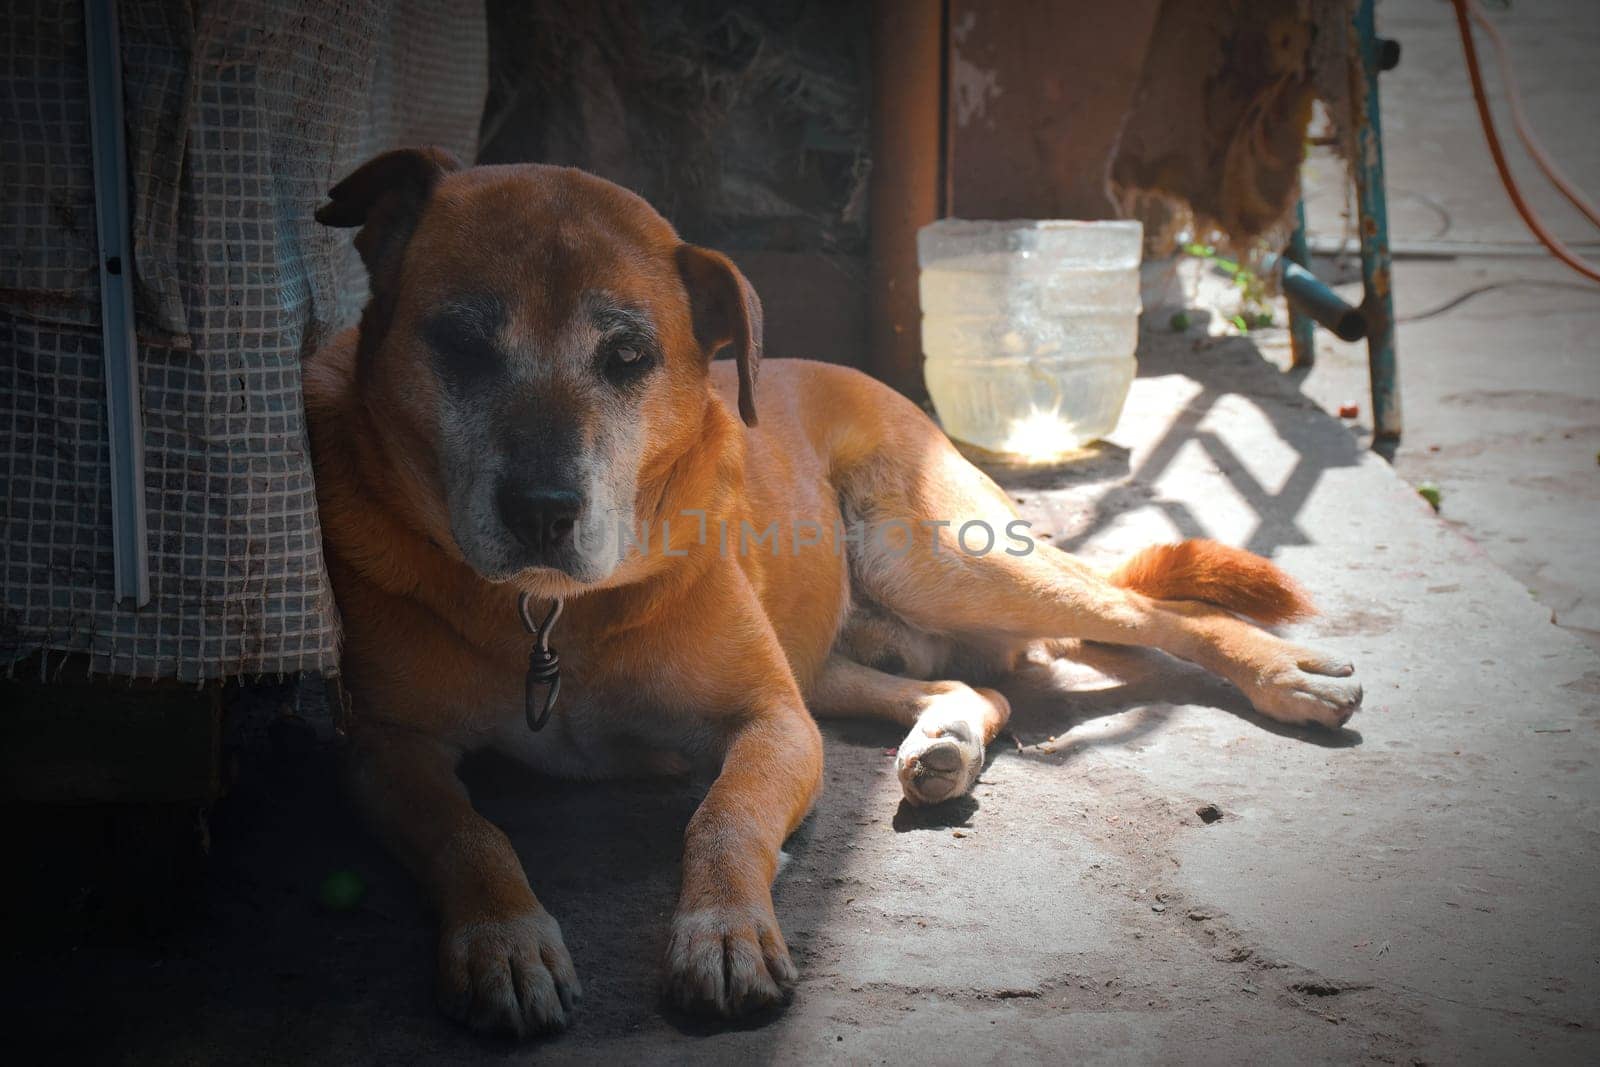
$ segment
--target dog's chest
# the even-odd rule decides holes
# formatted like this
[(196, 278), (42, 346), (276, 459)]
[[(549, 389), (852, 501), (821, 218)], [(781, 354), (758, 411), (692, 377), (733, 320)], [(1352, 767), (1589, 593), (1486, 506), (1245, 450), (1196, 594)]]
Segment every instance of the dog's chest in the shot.
[[(515, 698), (501, 701), (494, 716), (495, 724), (489, 745), (542, 773), (571, 778), (596, 778), (681, 773), (707, 745), (706, 729), (691, 718), (677, 714), (647, 686), (623, 679), (591, 677), (578, 656), (570, 663), (563, 649), (562, 683), (557, 700), (547, 721), (539, 730), (531, 729), (520, 683)], [(541, 707), (545, 690), (536, 687), (535, 698)]]

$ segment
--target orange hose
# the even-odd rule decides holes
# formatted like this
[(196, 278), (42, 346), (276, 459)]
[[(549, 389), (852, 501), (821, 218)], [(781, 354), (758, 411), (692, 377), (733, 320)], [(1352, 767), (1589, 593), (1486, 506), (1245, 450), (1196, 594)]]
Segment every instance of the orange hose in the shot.
[(1596, 226), (1600, 226), (1600, 211), (1566, 175), (1546, 152), (1534, 134), (1523, 107), (1521, 94), (1509, 58), (1509, 51), (1499, 31), (1488, 18), (1477, 0), (1466, 0), (1472, 18), (1489, 37), (1495, 56), (1496, 62), (1511, 110), (1514, 127), (1522, 144), (1543, 172), (1574, 207)]
[(1531, 232), (1558, 260), (1589, 280), (1600, 283), (1600, 271), (1577, 256), (1546, 228), (1524, 199), (1507, 162), (1495, 127), (1484, 87), (1468, 14), (1468, 0), (1452, 0), (1475, 100), (1489, 149), (1504, 187), (1514, 206)]

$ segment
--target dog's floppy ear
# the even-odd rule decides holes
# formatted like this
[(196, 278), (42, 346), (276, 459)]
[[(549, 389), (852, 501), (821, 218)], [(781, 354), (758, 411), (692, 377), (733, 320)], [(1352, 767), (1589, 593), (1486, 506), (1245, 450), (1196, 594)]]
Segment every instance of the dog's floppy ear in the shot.
[(318, 223), (341, 228), (361, 227), (354, 241), (368, 272), (374, 293), (384, 288), (416, 226), (420, 213), (440, 179), (463, 166), (455, 156), (441, 148), (414, 148), (385, 152), (369, 161), (331, 188), (328, 201), (314, 213)]
[(740, 415), (747, 426), (756, 426), (755, 388), (762, 348), (762, 307), (753, 287), (727, 256), (715, 251), (686, 244), (679, 246), (676, 253), (679, 270), (689, 295), (694, 333), (708, 360), (725, 346), (732, 345), (738, 368)]

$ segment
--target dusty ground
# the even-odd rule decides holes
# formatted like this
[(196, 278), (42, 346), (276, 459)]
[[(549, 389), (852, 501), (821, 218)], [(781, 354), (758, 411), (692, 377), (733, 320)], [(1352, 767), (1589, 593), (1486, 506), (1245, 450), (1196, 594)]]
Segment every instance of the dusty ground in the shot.
[[(1218, 340), (1151, 330), (1125, 422), (1097, 457), (1055, 476), (1006, 476), (1031, 515), (1063, 545), (1108, 560), (1150, 540), (1206, 534), (1273, 555), (1318, 594), (1326, 614), (1300, 632), (1357, 660), (1368, 706), (1339, 734), (1288, 732), (1251, 716), (1230, 688), (1180, 664), (1134, 653), (1103, 662), (1118, 678), (1062, 668), (1053, 688), (1032, 688), (971, 801), (925, 815), (899, 808), (890, 729), (827, 727), (828, 795), (796, 839), (775, 895), (803, 980), (787, 1012), (727, 1031), (662, 1014), (654, 994), (677, 875), (678, 838), (704, 783), (540, 784), (492, 762), (472, 770), (476, 799), (512, 836), (541, 898), (561, 921), (589, 993), (571, 1033), (524, 1049), (471, 1038), (436, 1016), (431, 1003), (432, 930), (406, 878), (350, 824), (329, 783), (327, 752), (248, 767), (237, 793), (213, 814), (211, 879), (198, 917), (165, 934), (110, 944), (98, 937), (10, 944), (3, 978), (9, 1045), (71, 1063), (584, 1061), (1200, 1061), (1594, 1061), (1600, 1057), (1600, 656), (1550, 616), (1580, 628), (1596, 601), (1594, 452), (1600, 447), (1593, 296), (1519, 283), (1403, 328), (1401, 357), (1410, 429), (1396, 469), (1444, 486), (1443, 521), (1325, 405), (1365, 398), (1357, 352), (1333, 344), (1303, 381), (1276, 371), (1282, 334)], [(1498, 215), (1450, 68), (1444, 4), (1390, 1), (1381, 14), (1405, 40), (1407, 61), (1388, 84), (1394, 183), (1444, 198), (1458, 232), (1517, 240)], [(1485, 280), (1558, 279), (1539, 259), (1475, 257), (1398, 265), (1402, 314), (1421, 312)], [(1577, 135), (1582, 34), (1594, 32), (1593, 8), (1568, 2), (1551, 30), (1536, 104)], [(355, 912), (331, 913), (317, 902), (324, 875), (352, 867), (370, 888)], [(1548, 21), (1550, 5), (1516, 5), (1510, 18)]]

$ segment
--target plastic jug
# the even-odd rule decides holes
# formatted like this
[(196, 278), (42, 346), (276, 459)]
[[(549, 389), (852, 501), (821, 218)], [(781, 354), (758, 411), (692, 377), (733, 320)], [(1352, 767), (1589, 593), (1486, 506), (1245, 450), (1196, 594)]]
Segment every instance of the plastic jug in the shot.
[(1134, 221), (1041, 220), (977, 221), (945, 219), (922, 228), (918, 235), (925, 382), (944, 429), (950, 436), (988, 450), (1039, 461), (1059, 457), (1110, 433), (1115, 427), (1134, 375), (1140, 298), (1141, 223)]

